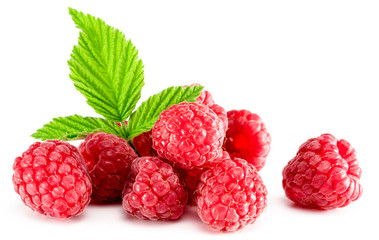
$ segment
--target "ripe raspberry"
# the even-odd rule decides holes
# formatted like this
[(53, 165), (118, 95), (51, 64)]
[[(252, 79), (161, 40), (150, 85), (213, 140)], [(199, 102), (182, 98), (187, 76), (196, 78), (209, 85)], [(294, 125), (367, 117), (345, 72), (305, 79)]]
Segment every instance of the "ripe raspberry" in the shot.
[[(141, 157), (144, 156), (158, 156), (157, 152), (153, 147), (152, 130), (145, 132), (133, 138), (133, 145), (136, 151)], [(216, 104), (215, 104), (210, 107), (210, 109), (211, 109), (217, 114), (224, 124), (225, 128), (226, 131), (227, 122), (227, 119), (226, 112), (222, 107)]]
[(106, 133), (100, 132), (91, 134), (86, 137), (85, 141), (80, 144), (79, 148), (80, 152), (84, 158), (85, 162), (88, 167), (90, 175), (92, 179), (93, 191), (92, 198), (96, 201), (103, 201), (110, 202), (120, 200), (122, 191), (127, 177), (129, 173), (129, 168), (132, 160), (138, 157), (134, 150), (130, 147), (125, 139)]
[[(135, 148), (135, 149), (140, 156), (158, 156), (157, 152), (156, 151), (153, 147), (152, 132), (152, 130), (143, 133), (133, 138), (133, 144)], [(197, 98), (196, 102), (206, 105), (215, 112), (217, 116), (221, 119), (224, 124), (226, 131), (227, 123), (227, 117), (225, 109), (218, 105), (214, 103), (213, 99), (209, 91), (204, 90), (200, 93), (202, 94)], [(198, 84), (193, 84), (190, 86), (196, 85), (200, 85)]]
[(135, 149), (139, 155), (140, 156), (158, 156), (157, 152), (153, 148), (152, 130), (143, 133), (133, 138), (133, 144), (135, 148)]
[(201, 219), (213, 229), (220, 231), (235, 231), (241, 229), (247, 225), (252, 224), (263, 211), (266, 206), (267, 198), (267, 190), (254, 166), (242, 159), (236, 158), (233, 160), (229, 159), (225, 159), (218, 164), (213, 168), (206, 171), (201, 175), (201, 179), (197, 191), (198, 196), (197, 200), (198, 206), (198, 213)]
[(171, 220), (178, 219), (182, 214), (187, 201), (187, 195), (185, 189), (181, 184), (177, 175), (169, 164), (164, 162), (157, 157), (143, 157), (133, 160), (131, 173), (123, 191), (123, 207), (125, 211), (134, 216), (141, 219), (160, 220)]
[(226, 139), (225, 148), (233, 158), (236, 157), (244, 159), (255, 166), (259, 172), (264, 166), (270, 149), (271, 137), (267, 130), (265, 125), (259, 116), (247, 110), (232, 110), (227, 113), (228, 119), (228, 129), (226, 133)]
[(327, 210), (345, 206), (358, 199), (362, 192), (362, 188), (359, 182), (361, 171), (356, 158), (356, 152), (350, 144), (345, 140), (338, 140), (330, 134), (324, 134), (316, 138), (312, 138), (301, 145), (296, 155), (287, 165), (283, 170), (283, 187), (288, 198), (297, 203), (303, 206), (311, 208), (317, 208)]
[(15, 191), (19, 194), (23, 202), (34, 211), (49, 216), (60, 218), (66, 218), (80, 214), (89, 203), (92, 189), (91, 186), (91, 181), (84, 162), (76, 147), (69, 144), (69, 143), (57, 140), (49, 140), (44, 142), (37, 142), (31, 145), (21, 156), (16, 158), (13, 166), (14, 172), (12, 179)]
[(179, 168), (190, 169), (194, 167), (201, 166), (216, 159), (222, 152), (222, 146), (225, 135), (225, 130), (222, 122), (216, 114), (205, 105), (197, 103), (190, 103), (184, 102), (173, 106), (162, 112), (159, 117), (153, 128), (153, 147), (162, 158), (167, 159), (177, 165)]
[(203, 172), (204, 172), (209, 169), (214, 165), (226, 159), (230, 159), (229, 154), (225, 151), (224, 150), (221, 156), (220, 156), (211, 163), (211, 166), (203, 166), (199, 168), (195, 168), (190, 170), (182, 169), (178, 170), (180, 178), (182, 179), (185, 184), (185, 187), (188, 193), (188, 205), (197, 205), (197, 190), (196, 192), (199, 182), (200, 184), (200, 178)]

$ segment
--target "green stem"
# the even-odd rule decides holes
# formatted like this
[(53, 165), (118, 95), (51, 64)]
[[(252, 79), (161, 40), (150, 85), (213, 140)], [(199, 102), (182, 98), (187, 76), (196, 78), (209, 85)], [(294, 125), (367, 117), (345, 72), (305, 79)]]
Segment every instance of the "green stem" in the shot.
[(126, 126), (125, 121), (122, 121), (121, 124), (123, 131), (124, 137), (128, 142), (131, 147), (136, 151), (135, 147), (131, 138), (130, 140), (127, 136), (127, 130), (126, 132), (127, 124)]
[(126, 121), (121, 121), (121, 126), (123, 130), (123, 134), (125, 139), (129, 141), (129, 139), (128, 139), (126, 130), (127, 126), (125, 122)]

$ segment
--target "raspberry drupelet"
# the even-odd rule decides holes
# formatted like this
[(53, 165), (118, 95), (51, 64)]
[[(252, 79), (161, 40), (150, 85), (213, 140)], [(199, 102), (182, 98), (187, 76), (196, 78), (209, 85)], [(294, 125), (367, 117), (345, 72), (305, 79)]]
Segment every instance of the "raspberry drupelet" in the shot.
[(330, 134), (324, 134), (316, 138), (311, 138), (301, 145), (296, 155), (284, 168), (282, 173), (283, 177), (282, 184), (288, 198), (300, 205), (306, 207), (327, 210), (345, 206), (359, 198), (362, 192), (362, 188), (359, 182), (361, 171), (356, 156), (356, 152), (347, 140), (338, 140)]

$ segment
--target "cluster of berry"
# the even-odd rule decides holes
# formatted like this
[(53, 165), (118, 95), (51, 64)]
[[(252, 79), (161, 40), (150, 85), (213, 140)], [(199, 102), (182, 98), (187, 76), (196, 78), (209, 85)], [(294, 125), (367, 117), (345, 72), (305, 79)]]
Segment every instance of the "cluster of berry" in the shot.
[[(88, 135), (78, 148), (60, 140), (51, 140), (35, 143), (19, 157), (15, 159), (13, 182), (16, 191), (27, 206), (42, 214), (60, 218), (66, 218), (81, 213), (90, 201), (107, 202), (121, 201), (126, 212), (140, 219), (161, 220), (179, 219), (187, 204), (196, 205), (200, 219), (214, 229), (220, 231), (236, 231), (254, 222), (265, 209), (267, 200), (267, 191), (258, 171), (264, 167), (270, 148), (271, 137), (260, 117), (246, 110), (234, 110), (227, 112), (220, 106), (214, 103), (212, 96), (208, 91), (203, 91), (194, 103), (185, 102), (172, 106), (162, 112), (153, 129), (134, 138), (130, 144), (124, 139), (108, 133), (101, 132)], [(345, 206), (359, 197), (362, 191), (359, 181), (361, 172), (356, 159), (356, 153), (346, 140), (337, 141), (331, 134), (325, 134), (317, 138), (310, 139), (301, 146), (297, 154), (283, 170), (283, 187), (287, 196), (292, 200), (304, 206), (325, 209), (330, 209)]]

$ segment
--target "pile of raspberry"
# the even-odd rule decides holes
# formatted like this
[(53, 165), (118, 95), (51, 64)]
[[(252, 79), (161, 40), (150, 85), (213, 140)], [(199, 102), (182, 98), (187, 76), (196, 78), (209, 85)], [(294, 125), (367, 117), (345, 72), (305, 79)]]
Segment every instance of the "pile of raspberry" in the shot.
[[(267, 190), (258, 172), (265, 166), (267, 156), (270, 150), (271, 138), (264, 123), (258, 115), (245, 110), (232, 110), (228, 112), (214, 102), (210, 92), (204, 90), (194, 103), (184, 102), (170, 107), (161, 113), (152, 130), (135, 137), (131, 142), (109, 133), (99, 132), (88, 135), (78, 148), (64, 141), (56, 140), (35, 143), (19, 157), (15, 159), (13, 181), (14, 187), (24, 203), (36, 212), (58, 218), (66, 218), (80, 214), (90, 201), (102, 203), (121, 202), (125, 212), (139, 219), (152, 220), (172, 220), (179, 219), (187, 207), (196, 207), (200, 219), (211, 228), (217, 231), (230, 232), (239, 230), (255, 222), (267, 206)], [(356, 157), (356, 152), (346, 140), (338, 140), (328, 133), (316, 138), (312, 138), (302, 145), (297, 154), (283, 170), (283, 187), (288, 198), (302, 206), (321, 209), (331, 209), (344, 206), (359, 198), (363, 190), (359, 182), (361, 172)]]

